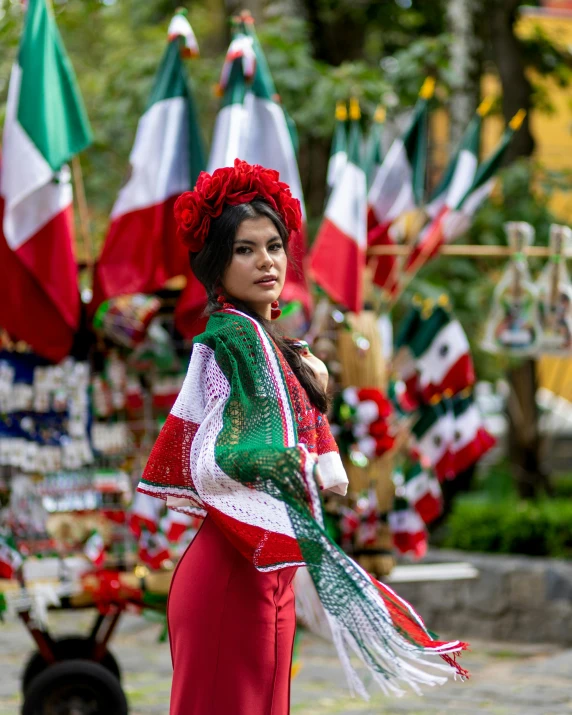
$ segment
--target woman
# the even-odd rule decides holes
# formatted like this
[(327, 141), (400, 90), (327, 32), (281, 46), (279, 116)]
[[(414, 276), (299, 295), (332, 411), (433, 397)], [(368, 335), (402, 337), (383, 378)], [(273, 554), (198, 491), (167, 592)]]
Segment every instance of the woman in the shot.
[(299, 345), (280, 336), (272, 326), (286, 274), (289, 236), (301, 226), (300, 206), (275, 172), (237, 160), (234, 166), (199, 176), (195, 190), (180, 196), (174, 209), (181, 238), (188, 245), (193, 272), (207, 290), (209, 319), (205, 333), (196, 338), (185, 384), (152, 452), (138, 489), (166, 500), (168, 506), (186, 513), (206, 516), (199, 533), (179, 563), (171, 587), (168, 615), (174, 673), (170, 715), (287, 715), (289, 711), (290, 671), (295, 622), (292, 580), (298, 567), (307, 567), (320, 599), (352, 689), (367, 698), (364, 686), (348, 660), (348, 645), (357, 653), (384, 691), (400, 692), (400, 684), (441, 683), (446, 678), (420, 670), (426, 655), (440, 655), (447, 663), (429, 665), (464, 676), (453, 657), (465, 644), (435, 642), (410, 606), (360, 568), (331, 541), (324, 530), (320, 488), (345, 494), (348, 481), (324, 413), (327, 405), (323, 367)]

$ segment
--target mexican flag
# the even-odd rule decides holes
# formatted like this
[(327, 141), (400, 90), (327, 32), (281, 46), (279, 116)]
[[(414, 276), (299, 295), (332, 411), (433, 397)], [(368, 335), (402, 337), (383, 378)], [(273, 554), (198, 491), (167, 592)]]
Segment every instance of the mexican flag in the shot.
[(454, 206), (445, 206), (422, 233), (417, 244), (406, 261), (405, 270), (410, 279), (429, 260), (435, 256), (443, 243), (450, 243), (467, 231), (477, 210), (481, 205), (491, 194), (496, 181), (495, 176), (501, 165), (505, 154), (515, 133), (521, 126), (526, 114), (525, 110), (521, 110), (512, 119), (493, 153), (478, 167), (473, 180), (469, 187)]
[(23, 560), (16, 547), (14, 540), (10, 535), (0, 534), (0, 579), (11, 579), (16, 571), (22, 566)]
[(367, 243), (367, 194), (365, 173), (361, 165), (361, 132), (359, 124), (359, 105), (353, 100), (350, 106), (350, 124), (347, 162), (329, 199), (323, 220), (311, 251), (309, 268), (311, 277), (330, 297), (333, 301), (354, 312), (360, 312), (363, 306), (363, 276)]
[(475, 115), (469, 124), (462, 138), (459, 146), (449, 162), (441, 180), (435, 189), (426, 207), (426, 211), (431, 218), (438, 216), (444, 208), (455, 208), (472, 185), (478, 167), (479, 159), (483, 118), (489, 113), (493, 100), (486, 98), (478, 108)]
[[(429, 104), (434, 92), (435, 82), (434, 78), (428, 78), (423, 85), (409, 127), (403, 136), (393, 142), (384, 160), (376, 173), (368, 195), (368, 245), (373, 246), (395, 245), (396, 239), (391, 234), (391, 225), (399, 218), (406, 221), (409, 214), (422, 206), (424, 199), (427, 157)], [(392, 296), (398, 285), (398, 273), (400, 261), (394, 256), (379, 256), (371, 260), (374, 269), (373, 282)]]
[(441, 515), (443, 508), (443, 497), (441, 488), (439, 482), (430, 469), (423, 466), (421, 462), (416, 462), (407, 469), (404, 474), (404, 484), (403, 486), (405, 498), (409, 504), (420, 516), (425, 524), (429, 524)]
[(409, 554), (416, 558), (422, 558), (425, 554), (427, 550), (427, 531), (424, 522), (416, 511), (409, 506), (408, 502), (404, 498), (396, 497), (394, 503), (392, 510), (388, 513), (388, 521), (395, 549), (401, 554)]
[(377, 173), (383, 162), (383, 146), (382, 141), (383, 127), (386, 117), (386, 111), (384, 107), (379, 105), (376, 110), (369, 131), (364, 152), (364, 169), (366, 173), (367, 184), (369, 189)]
[(93, 530), (86, 542), (84, 546), (84, 554), (95, 566), (99, 566), (103, 565), (105, 558), (105, 545), (103, 537), (97, 530)]
[(164, 561), (169, 560), (171, 555), (170, 554), (169, 543), (162, 532), (151, 533), (144, 528), (139, 538), (138, 549), (138, 557), (141, 562), (154, 570), (160, 569)]
[(435, 83), (434, 78), (427, 78), (421, 90), (410, 125), (404, 135), (393, 142), (382, 164), (376, 174), (368, 195), (368, 223), (370, 228), (379, 225), (389, 224), (401, 215), (423, 204), (425, 185), (427, 154), (429, 103), (434, 93)]
[(161, 521), (161, 530), (165, 535), (169, 542), (178, 542), (186, 531), (193, 525), (193, 518), (189, 515), (168, 509), (166, 514)]
[(451, 448), (452, 458), (456, 475), (468, 469), (476, 463), (496, 444), (496, 440), (486, 429), (479, 409), (471, 395), (460, 395), (453, 399), (453, 410), (455, 421), (454, 441)]
[(456, 475), (452, 458), (451, 451), (454, 440), (455, 428), (455, 418), (448, 400), (444, 400), (434, 404), (420, 406), (418, 418), (412, 428), (412, 435), (414, 439), (414, 452), (420, 460), (432, 467), (441, 482), (446, 478), (451, 478)]
[(156, 499), (146, 494), (136, 491), (130, 511), (130, 530), (139, 538), (144, 528), (153, 534), (158, 530), (162, 509), (162, 504)]
[(336, 107), (335, 120), (335, 126), (330, 155), (327, 170), (327, 193), (326, 200), (330, 196), (347, 162), (348, 154), (347, 121), (347, 108), (345, 102), (338, 102)]
[[(233, 166), (236, 158), (279, 171), (280, 180), (288, 184), (294, 197), (300, 200), (304, 222), (305, 212), (302, 188), (296, 157), (297, 138), (294, 125), (282, 106), (263, 51), (254, 28), (254, 21), (248, 12), (244, 10), (237, 25), (234, 38), (229, 48), (221, 76), (222, 105), (216, 119), (208, 165), (209, 173), (220, 167)], [(290, 244), (291, 261), (289, 266), (282, 299), (287, 302), (299, 300), (308, 313), (311, 305), (311, 298), (302, 269), (302, 263), (306, 253), (304, 228), (299, 234), (291, 237)]]
[(79, 321), (80, 309), (74, 241), (71, 175), (66, 162), (92, 142), (91, 132), (74, 73), (59, 34), (51, 8), (45, 0), (29, 0), (18, 56), (11, 73), (2, 143), (2, 163), (0, 177), (0, 323), (14, 338), (26, 341), (37, 353), (53, 361), (60, 361), (69, 353)]
[(162, 288), (171, 277), (188, 274), (188, 253), (177, 238), (173, 208), (176, 197), (193, 186), (199, 173), (206, 165), (193, 95), (187, 81), (182, 55), (196, 55), (198, 50), (193, 31), (183, 14), (177, 14), (169, 24), (168, 43), (158, 70), (145, 112), (140, 119), (130, 157), (131, 175), (119, 194), (111, 213), (111, 224), (95, 271), (93, 308), (97, 307), (102, 301), (121, 294), (152, 293)]
[(429, 402), (444, 395), (452, 396), (474, 384), (475, 380), (474, 366), (467, 337), (459, 321), (442, 305), (437, 304), (426, 316), (422, 314), (416, 330), (408, 344), (409, 349), (413, 355), (418, 375), (418, 388), (424, 402)]

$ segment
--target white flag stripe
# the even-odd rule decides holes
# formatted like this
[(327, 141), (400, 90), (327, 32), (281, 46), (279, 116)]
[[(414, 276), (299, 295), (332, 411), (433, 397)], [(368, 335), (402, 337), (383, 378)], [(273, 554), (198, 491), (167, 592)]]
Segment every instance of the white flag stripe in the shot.
[(494, 187), (496, 180), (495, 176), (486, 182), (480, 187), (474, 190), (465, 201), (461, 209), (461, 210), (465, 215), (472, 216), (483, 202), (491, 193)]
[(417, 368), (419, 372), (419, 384), (422, 390), (430, 384), (439, 385), (450, 370), (462, 356), (470, 353), (470, 347), (464, 331), (458, 321), (454, 320), (440, 330), (428, 348), (417, 360)]
[(449, 449), (454, 439), (455, 425), (454, 415), (448, 411), (439, 419), (435, 423), (418, 441), (419, 452), (429, 459), (431, 466), (435, 466), (443, 457)]
[(130, 157), (132, 175), (119, 194), (111, 214), (112, 219), (138, 209), (142, 209), (163, 203), (169, 198), (188, 190), (190, 184), (189, 139), (189, 121), (186, 97), (176, 97), (155, 102), (140, 119), (134, 144)]
[(355, 241), (360, 248), (365, 250), (367, 243), (367, 213), (366, 198), (367, 194), (366, 179), (364, 171), (348, 161), (334, 189), (327, 206), (325, 214), (325, 218), (329, 219), (335, 226), (347, 236)]
[(5, 201), (3, 228), (7, 243), (12, 250), (16, 250), (72, 202), (72, 190), (69, 181), (69, 172), (61, 172), (61, 183), (51, 183), (55, 173), (17, 120), (22, 70), (18, 65), (14, 65), (11, 74), (2, 145), (2, 170), (0, 174), (0, 191)]
[(295, 154), (282, 107), (273, 101), (257, 97), (251, 92), (247, 92), (243, 104), (231, 104), (220, 110), (216, 121), (208, 169), (209, 173), (220, 167), (232, 166), (236, 157), (251, 164), (258, 164), (279, 172), (281, 181), (285, 182), (290, 188), (293, 196), (300, 199), (303, 217), (305, 213), (301, 183)]
[(460, 152), (456, 167), (445, 202), (448, 207), (454, 209), (465, 195), (470, 188), (474, 179), (478, 164), (478, 158), (470, 151), (465, 149)]
[(232, 166), (236, 158), (247, 160), (241, 155), (244, 144), (241, 140), (243, 128), (246, 124), (247, 112), (242, 104), (230, 104), (219, 111), (215, 123), (211, 149), (207, 171), (211, 174), (218, 168)]
[(451, 450), (454, 454), (458, 452), (473, 441), (477, 435), (480, 428), (483, 424), (482, 418), (477, 406), (475, 404), (471, 404), (466, 411), (455, 418), (455, 431), (459, 436), (455, 440)]
[(402, 509), (404, 510), (393, 511), (389, 513), (388, 518), (389, 526), (392, 533), (400, 533), (417, 534), (425, 531), (425, 524), (419, 515), (413, 509)]
[(412, 171), (407, 156), (404, 144), (401, 139), (396, 139), (392, 144), (384, 162), (378, 170), (368, 195), (368, 202), (380, 223), (395, 219), (402, 213), (409, 210), (415, 206), (415, 200), (412, 187)]
[(347, 151), (338, 151), (330, 157), (327, 170), (327, 185), (333, 189), (347, 162)]

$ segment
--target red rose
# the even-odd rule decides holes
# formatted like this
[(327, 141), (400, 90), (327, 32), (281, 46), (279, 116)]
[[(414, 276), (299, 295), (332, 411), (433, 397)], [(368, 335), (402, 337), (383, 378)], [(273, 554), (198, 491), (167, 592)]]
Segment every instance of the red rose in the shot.
[(293, 197), (287, 184), (279, 180), (279, 172), (256, 165), (251, 165), (241, 159), (236, 159), (233, 167), (226, 167), (215, 170), (211, 176), (204, 171), (199, 174), (194, 191), (183, 193), (176, 201), (174, 211), (178, 235), (191, 252), (197, 252), (201, 250), (210, 229), (211, 219), (220, 216), (224, 205), (235, 205), (250, 202), (257, 198), (264, 200), (273, 209), (280, 214), (289, 232), (301, 230), (301, 211), (300, 202)]

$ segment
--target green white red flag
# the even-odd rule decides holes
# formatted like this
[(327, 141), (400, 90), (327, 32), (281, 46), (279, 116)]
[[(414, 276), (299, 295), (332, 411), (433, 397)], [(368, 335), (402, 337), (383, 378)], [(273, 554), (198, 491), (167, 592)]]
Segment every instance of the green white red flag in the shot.
[(169, 279), (188, 272), (188, 253), (177, 237), (173, 209), (176, 198), (193, 186), (199, 173), (205, 166), (205, 157), (193, 95), (188, 83), (182, 56), (198, 55), (198, 47), (192, 29), (183, 14), (177, 14), (169, 24), (168, 43), (158, 70), (145, 112), (140, 119), (130, 158), (131, 176), (121, 190), (112, 211), (110, 227), (95, 271), (93, 309), (104, 300), (123, 294), (152, 293), (162, 288)]
[(370, 188), (377, 173), (383, 163), (383, 144), (382, 139), (383, 131), (383, 127), (386, 117), (386, 111), (384, 107), (380, 105), (376, 110), (369, 131), (364, 151), (364, 168), (366, 175), (368, 189)]
[(439, 183), (433, 192), (426, 207), (427, 214), (432, 218), (438, 216), (444, 208), (455, 208), (471, 187), (474, 180), (479, 162), (481, 135), (483, 119), (491, 108), (493, 102), (489, 99), (485, 99), (478, 108), (461, 139), (459, 146), (450, 160)]
[(443, 400), (435, 404), (423, 405), (419, 408), (418, 418), (412, 429), (412, 434), (414, 442), (414, 453), (434, 470), (440, 481), (452, 478), (456, 475), (451, 450), (454, 441), (455, 427), (455, 420), (450, 400)]
[(365, 254), (367, 246), (367, 190), (365, 173), (361, 164), (361, 131), (359, 125), (359, 107), (356, 102), (350, 105), (350, 127), (348, 153), (348, 159), (327, 204), (324, 218), (311, 251), (309, 269), (311, 277), (329, 296), (335, 302), (354, 312), (359, 312), (363, 306), (363, 273), (365, 265)]
[[(426, 179), (429, 107), (435, 88), (435, 80), (429, 77), (423, 84), (408, 128), (404, 135), (393, 142), (381, 165), (377, 171), (368, 194), (368, 245), (373, 246), (395, 245), (395, 240), (390, 234), (390, 229), (393, 222), (423, 205)], [(379, 256), (373, 261), (374, 267), (373, 283), (390, 293), (397, 287), (399, 262), (395, 256)]]
[(57, 362), (69, 353), (79, 321), (80, 308), (74, 240), (71, 176), (67, 162), (92, 142), (91, 132), (73, 70), (60, 37), (51, 8), (45, 0), (29, 0), (18, 56), (11, 73), (3, 136), (0, 187), (0, 325), (15, 338), (26, 341), (38, 354)]
[(525, 111), (521, 110), (513, 118), (506, 129), (499, 143), (491, 155), (478, 167), (471, 185), (461, 197), (455, 206), (444, 206), (439, 213), (423, 231), (414, 249), (408, 257), (405, 266), (405, 271), (410, 279), (424, 264), (438, 253), (441, 246), (445, 243), (450, 243), (467, 231), (477, 210), (492, 192), (496, 181), (495, 176), (501, 165), (505, 154), (515, 133), (520, 127), (526, 115)]
[(404, 497), (410, 505), (419, 515), (425, 524), (429, 524), (441, 515), (443, 508), (443, 497), (440, 485), (430, 468), (426, 467), (420, 462), (415, 462), (406, 469), (403, 476), (403, 487)]
[(423, 204), (425, 186), (427, 155), (428, 127), (429, 104), (434, 92), (435, 82), (433, 78), (428, 78), (421, 89), (419, 98), (415, 106), (410, 124), (404, 135), (393, 142), (382, 164), (378, 170), (368, 195), (368, 224), (370, 228), (391, 223), (402, 214)]
[(415, 331), (408, 343), (408, 348), (412, 353), (417, 373), (417, 389), (423, 401), (427, 403), (444, 396), (453, 396), (473, 385), (475, 381), (474, 366), (467, 337), (460, 323), (447, 308), (446, 301), (444, 305), (438, 304), (426, 314), (422, 312)]
[(465, 471), (475, 464), (491, 449), (495, 446), (496, 440), (487, 430), (481, 413), (471, 393), (456, 396), (453, 401), (453, 410), (455, 421), (454, 441), (451, 447), (451, 452), (455, 474)]
[(415, 509), (411, 507), (407, 500), (401, 497), (395, 497), (394, 504), (392, 509), (388, 515), (388, 521), (395, 549), (401, 554), (409, 554), (415, 558), (422, 558), (425, 554), (427, 550), (427, 542), (428, 538), (426, 526), (422, 519)]
[(17, 548), (13, 538), (9, 533), (2, 532), (0, 535), (0, 579), (11, 579), (18, 570), (23, 565), (23, 560)]

